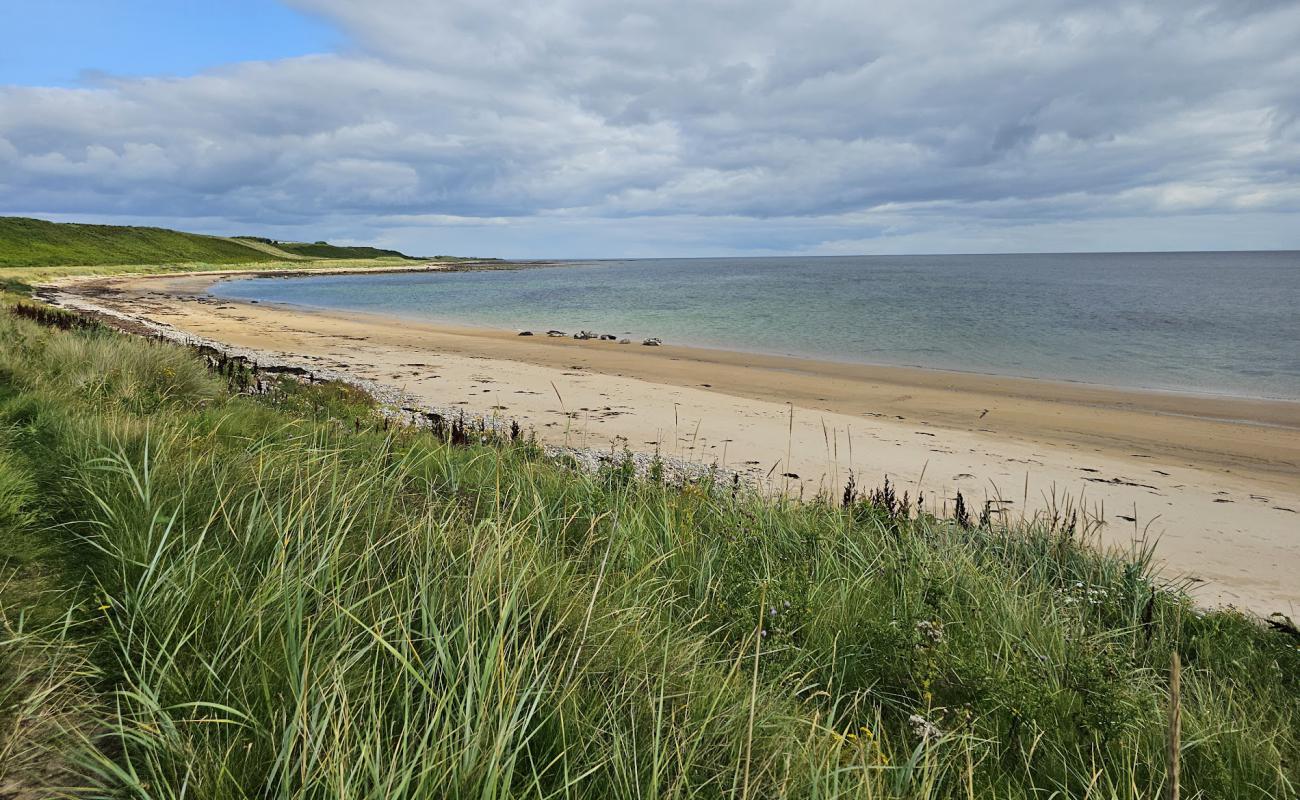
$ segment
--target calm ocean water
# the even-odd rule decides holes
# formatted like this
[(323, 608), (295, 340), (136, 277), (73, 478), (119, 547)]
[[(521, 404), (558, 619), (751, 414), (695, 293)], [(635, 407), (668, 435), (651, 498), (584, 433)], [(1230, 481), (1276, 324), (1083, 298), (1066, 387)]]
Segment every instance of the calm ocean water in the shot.
[(1245, 253), (1103, 254), (784, 258), (672, 259), (589, 262), (542, 269), (454, 273), (417, 273), (250, 279), (218, 284), (218, 296), (385, 314), (404, 318), (518, 329), (585, 329), (634, 337), (659, 336), (666, 342), (873, 364), (902, 365), (1079, 381), (1117, 386), (1300, 400), (1300, 252)]

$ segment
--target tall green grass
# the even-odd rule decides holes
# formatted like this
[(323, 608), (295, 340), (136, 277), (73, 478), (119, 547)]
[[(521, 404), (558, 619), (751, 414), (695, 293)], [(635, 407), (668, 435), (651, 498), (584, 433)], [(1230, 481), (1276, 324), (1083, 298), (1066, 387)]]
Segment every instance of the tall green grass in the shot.
[(620, 469), (584, 476), (549, 463), (526, 444), (457, 448), (417, 431), (385, 431), (352, 392), (287, 384), (269, 398), (234, 396), (184, 350), (98, 331), (54, 332), (8, 317), (0, 319), (0, 533), (9, 577), (0, 666), (0, 753), (25, 753), (3, 780), (67, 784), (95, 797), (607, 797), (1156, 798), (1165, 786), (1166, 669), (1174, 650), (1183, 657), (1183, 796), (1293, 798), (1300, 770), (1300, 655), (1293, 642), (1232, 611), (1200, 612), (1180, 593), (1154, 589), (1148, 552), (1104, 553), (1084, 543), (1084, 532), (1049, 520), (971, 528), (873, 502), (782, 502), (708, 485), (672, 487), (632, 479)]

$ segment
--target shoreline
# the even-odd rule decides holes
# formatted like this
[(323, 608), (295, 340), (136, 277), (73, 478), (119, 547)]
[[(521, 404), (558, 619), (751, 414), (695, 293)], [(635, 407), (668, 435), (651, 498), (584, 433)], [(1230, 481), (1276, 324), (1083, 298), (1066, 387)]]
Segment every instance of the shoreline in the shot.
[[(750, 356), (771, 357), (836, 366), (971, 376), (1010, 381), (1023, 381), (1108, 390), (1139, 395), (1152, 394), (1231, 401), (1258, 401), (1300, 405), (1300, 393), (1243, 394), (1233, 387), (1208, 389), (1182, 385), (1147, 385), (1108, 382), (1111, 378), (1080, 378), (1059, 374), (1026, 374), (1010, 370), (971, 368), (965, 365), (936, 365), (898, 361), (875, 361), (841, 357), (833, 353), (786, 351), (775, 349), (752, 349), (744, 344), (710, 341), (696, 343), (685, 341), (664, 341), (674, 347)], [(287, 309), (325, 313), (366, 315), (443, 328), (517, 333), (530, 327), (515, 320), (492, 323), (422, 316), (400, 310), (365, 310), (333, 307), (292, 301), (280, 303), (275, 300), (255, 299), (250, 302), (266, 305), (282, 305)], [(575, 267), (599, 262), (598, 260), (473, 262), (447, 270), (381, 270), (387, 272), (526, 270), (549, 267)], [(340, 271), (286, 270), (270, 273), (242, 272), (222, 275), (212, 286), (229, 281), (323, 276), (336, 274)], [(584, 324), (547, 321), (542, 315), (529, 315), (528, 320), (534, 332), (556, 327), (578, 326), (571, 330), (582, 328)], [(663, 336), (660, 331), (650, 328), (642, 331), (619, 333), (636, 341), (648, 336)], [(208, 288), (212, 295), (227, 302), (248, 303), (250, 299), (222, 295)], [(1253, 422), (1250, 418), (1219, 417), (1225, 421)], [(354, 273), (366, 271), (354, 269), (345, 272)]]
[[(968, 377), (1010, 382), (1026, 382), (1059, 386), (1065, 389), (1074, 388), (1092, 389), (1136, 395), (1169, 395), (1174, 397), (1195, 399), (1290, 404), (1300, 408), (1300, 400), (1260, 395), (1241, 395), (1201, 390), (1117, 385), (1079, 379), (1022, 375), (919, 365), (830, 359), (825, 357), (707, 345), (679, 344), (665, 341), (667, 346), (696, 353), (717, 353), (737, 356), (780, 359), (817, 364), (824, 367), (857, 368), (955, 376), (957, 380)], [(509, 328), (470, 322), (419, 318), (395, 313), (387, 314), (333, 308), (308, 304), (258, 300), (250, 304), (297, 312), (385, 319), (412, 325), (425, 325), (439, 329), (473, 331), (491, 334), (520, 336), (522, 331), (531, 329), (536, 337), (546, 336), (535, 332), (542, 329)], [(1295, 421), (1271, 422), (1258, 419), (1191, 415), (1195, 417), (1235, 423), (1283, 427), (1300, 427), (1300, 411), (1296, 411)], [(336, 274), (299, 271), (292, 275), (275, 274), (223, 276), (211, 283), (250, 278), (284, 278), (315, 274)], [(209, 294), (213, 299), (236, 304), (249, 304), (248, 300)], [(452, 272), (459, 270), (384, 270), (375, 272), (443, 271)], [(515, 268), (532, 269), (531, 264)], [(474, 271), (475, 267), (466, 267), (463, 271)], [(631, 344), (640, 344), (634, 338)]]
[(200, 273), (60, 280), (53, 289), (188, 333), (396, 387), (425, 401), (520, 420), (548, 443), (679, 456), (688, 461), (717, 462), (789, 494), (837, 493), (850, 473), (866, 488), (888, 475), (901, 489), (922, 490), (938, 512), (949, 508), (958, 489), (978, 511), (982, 497), (1012, 516), (1024, 517), (1072, 502), (1103, 523), (1101, 543), (1121, 547), (1145, 534), (1162, 538), (1158, 553), (1168, 575), (1193, 575), (1203, 580), (1192, 593), (1202, 602), (1235, 604), (1263, 614), (1294, 611), (1300, 600), (1292, 579), (1300, 554), (1300, 403), (1105, 387), (1093, 384), (900, 367), (871, 366), (671, 345), (657, 348), (516, 334), (498, 329), (410, 322), (402, 318), (230, 300), (209, 295), (208, 287), (227, 276), (250, 276), (256, 269)]
[[(742, 359), (793, 374), (825, 374), (832, 371), (859, 370), (881, 380), (904, 386), (949, 382), (953, 387), (997, 386), (991, 391), (1017, 397), (1038, 397), (1061, 403), (1064, 395), (1075, 395), (1069, 402), (1085, 407), (1106, 408), (1129, 404), (1148, 413), (1207, 421), (1288, 430), (1300, 430), (1300, 400), (1187, 390), (1124, 386), (1060, 378), (1027, 376), (923, 366), (836, 360), (797, 355), (665, 342), (662, 347), (702, 363), (732, 363)], [(402, 315), (335, 309), (312, 305), (261, 300), (250, 301), (209, 294), (212, 300), (236, 305), (277, 309), (287, 313), (423, 327), (455, 335), (493, 337), (522, 337), (521, 330), (463, 322), (418, 319)], [(1253, 416), (1223, 416), (1207, 411), (1177, 410), (1179, 401), (1221, 405), (1249, 404), (1257, 413)], [(545, 345), (564, 345), (571, 341), (572, 331), (557, 340), (538, 332), (535, 328), (530, 337)], [(581, 345), (630, 347), (641, 345), (634, 338), (629, 346), (603, 341), (577, 342)], [(1153, 402), (1160, 397), (1169, 397), (1169, 403)]]

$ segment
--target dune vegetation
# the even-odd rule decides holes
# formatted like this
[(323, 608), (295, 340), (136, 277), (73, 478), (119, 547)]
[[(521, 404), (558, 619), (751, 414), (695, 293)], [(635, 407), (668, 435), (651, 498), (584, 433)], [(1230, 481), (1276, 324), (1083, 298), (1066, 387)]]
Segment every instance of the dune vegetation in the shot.
[(41, 323), (12, 313), (12, 301), (0, 317), (0, 795), (163, 798), (636, 797), (1155, 798), (1169, 783), (1170, 660), (1180, 655), (1182, 797), (1294, 798), (1300, 775), (1300, 641), (1234, 611), (1204, 611), (1153, 577), (1150, 551), (1104, 552), (1092, 546), (1087, 525), (1068, 513), (1013, 523), (927, 515), (886, 488), (805, 502), (763, 497), (725, 482), (668, 486), (618, 465), (588, 475), (551, 460), (525, 436), (447, 436), (388, 424), (368, 396), (348, 386), (282, 381), (253, 396), (241, 374), (215, 372), (188, 349), (116, 333), (51, 310)]
[(325, 260), (392, 259), (400, 262), (418, 260), (394, 250), (332, 245), (325, 242), (307, 243), (280, 242), (258, 237), (222, 237), (182, 232), (162, 228), (62, 223), (19, 217), (0, 217), (0, 267), (20, 268), (73, 266), (82, 267), (163, 265), (256, 265), (274, 262)]

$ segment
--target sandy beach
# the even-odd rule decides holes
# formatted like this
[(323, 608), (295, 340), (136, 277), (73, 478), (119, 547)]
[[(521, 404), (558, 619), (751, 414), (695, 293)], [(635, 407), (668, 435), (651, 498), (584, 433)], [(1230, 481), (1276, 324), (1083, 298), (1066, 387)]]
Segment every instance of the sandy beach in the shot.
[(546, 442), (593, 448), (654, 452), (739, 469), (775, 490), (811, 496), (822, 490), (838, 495), (850, 473), (861, 487), (875, 487), (886, 477), (940, 513), (950, 512), (959, 489), (977, 513), (988, 502), (1017, 518), (1072, 504), (1100, 521), (1102, 544), (1127, 548), (1138, 536), (1157, 541), (1163, 575), (1194, 580), (1192, 593), (1205, 604), (1234, 604), (1258, 613), (1295, 613), (1300, 596), (1300, 403), (1124, 390), (1091, 385), (917, 369), (866, 366), (668, 345), (659, 348), (464, 327), (417, 323), (383, 317), (219, 300), (207, 294), (212, 283), (236, 272), (65, 280), (59, 289), (107, 307), (227, 344), (254, 349), (398, 387), (430, 403), (516, 419)]

